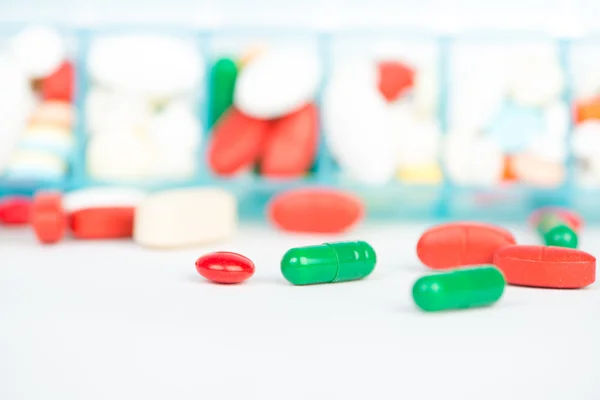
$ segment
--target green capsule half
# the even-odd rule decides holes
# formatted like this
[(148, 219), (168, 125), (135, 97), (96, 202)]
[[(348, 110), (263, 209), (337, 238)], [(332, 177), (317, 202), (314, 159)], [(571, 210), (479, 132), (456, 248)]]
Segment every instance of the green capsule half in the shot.
[(304, 285), (350, 281), (365, 278), (374, 270), (376, 262), (376, 254), (373, 248), (367, 243), (362, 241), (354, 242), (341, 242), (289, 249), (281, 260), (281, 271), (286, 280), (295, 285)]
[(462, 309), (487, 306), (496, 302), (502, 296), (506, 283), (504, 276), (500, 270), (491, 264), (469, 268), (456, 269), (450, 272), (425, 276), (417, 280), (413, 287), (413, 298), (417, 306), (425, 311), (438, 311), (456, 309)]
[(545, 245), (550, 246), (554, 246), (570, 248), (577, 248), (578, 244), (578, 237), (576, 232), (569, 226), (567, 222), (558, 215), (553, 213), (549, 213), (542, 215), (537, 226), (538, 233), (542, 236)]
[(211, 82), (209, 127), (212, 127), (223, 114), (230, 108), (233, 103), (234, 91), (238, 73), (238, 67), (235, 61), (229, 58), (220, 58), (213, 66), (211, 70)]

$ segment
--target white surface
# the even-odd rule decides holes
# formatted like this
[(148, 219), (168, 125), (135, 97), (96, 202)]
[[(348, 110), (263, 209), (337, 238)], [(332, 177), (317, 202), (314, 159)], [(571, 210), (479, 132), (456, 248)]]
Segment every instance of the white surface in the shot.
[[(428, 315), (416, 310), (409, 295), (414, 281), (428, 270), (419, 264), (414, 248), (423, 226), (364, 227), (343, 238), (295, 236), (260, 228), (245, 227), (233, 242), (178, 252), (151, 252), (127, 242), (109, 243), (70, 242), (54, 247), (37, 246), (31, 233), (0, 230), (0, 400), (49, 399), (71, 400), (120, 399), (264, 399), (358, 399), (365, 400), (478, 399), (597, 400), (600, 396), (600, 291), (597, 284), (583, 290), (565, 291), (508, 287), (501, 301), (491, 308)], [(365, 281), (295, 288), (285, 281), (279, 271), (279, 258), (291, 247), (333, 240), (366, 239), (377, 249), (379, 261), (374, 273)], [(258, 271), (248, 282), (237, 287), (210, 284), (195, 272), (194, 262), (201, 254), (218, 249), (237, 251), (253, 259)], [(582, 248), (593, 252), (600, 240), (599, 230), (583, 234)], [(536, 238), (525, 230), (513, 231), (521, 242), (536, 243)]]

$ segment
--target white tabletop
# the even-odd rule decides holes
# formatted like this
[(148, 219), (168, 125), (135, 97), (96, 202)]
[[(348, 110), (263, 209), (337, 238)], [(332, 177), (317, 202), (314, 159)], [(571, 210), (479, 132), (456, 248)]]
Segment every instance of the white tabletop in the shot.
[[(279, 233), (265, 227), (245, 226), (230, 243), (173, 252), (148, 251), (129, 242), (67, 242), (51, 247), (39, 246), (27, 230), (0, 230), (0, 400), (35, 399), (52, 400), (132, 400), (303, 399), (419, 400), (423, 399), (492, 400), (497, 399), (600, 400), (600, 291), (597, 284), (582, 290), (565, 291), (508, 287), (502, 299), (491, 308), (430, 314), (416, 310), (410, 295), (413, 282), (428, 270), (416, 258), (415, 244), (425, 225), (365, 226), (343, 237), (310, 237)], [(350, 239), (369, 240), (379, 255), (374, 274), (362, 281), (295, 288), (282, 278), (278, 264), (282, 255), (290, 247)], [(256, 262), (256, 274), (243, 285), (225, 286), (208, 283), (195, 271), (194, 262), (201, 254), (218, 249), (240, 252)], [(600, 230), (586, 230), (582, 235), (582, 248), (592, 253), (600, 246)], [(536, 243), (536, 237), (523, 228), (513, 230), (520, 242)]]

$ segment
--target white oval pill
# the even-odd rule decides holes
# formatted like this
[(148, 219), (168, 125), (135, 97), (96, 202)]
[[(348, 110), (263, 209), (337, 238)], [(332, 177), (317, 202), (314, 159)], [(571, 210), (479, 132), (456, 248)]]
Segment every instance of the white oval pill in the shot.
[(66, 56), (66, 50), (64, 41), (56, 31), (51, 28), (40, 26), (29, 27), (20, 32), (11, 42), (11, 49), (16, 60), (30, 78), (42, 78), (51, 74), (59, 68)]
[(87, 99), (86, 106), (86, 117), (88, 134), (111, 134), (115, 132), (124, 132), (128, 131), (137, 132), (147, 130), (151, 120), (153, 111), (152, 106), (147, 97), (129, 92), (114, 92), (99, 90), (93, 90)]
[(192, 188), (184, 189), (170, 190), (150, 195), (141, 202), (135, 211), (134, 239), (139, 245), (156, 248), (178, 248), (212, 243), (230, 238), (235, 232), (237, 228), (237, 206), (235, 197), (224, 190), (212, 188)]
[(587, 120), (575, 127), (572, 136), (572, 151), (575, 156), (585, 159), (591, 159), (600, 156), (600, 120)]
[(170, 102), (160, 113), (154, 115), (150, 122), (149, 133), (161, 148), (166, 147), (187, 150), (191, 149), (193, 150), (200, 146), (202, 135), (200, 121), (194, 113), (190, 105), (182, 101)]
[(234, 104), (239, 110), (248, 115), (260, 119), (274, 119), (294, 112), (309, 102), (315, 97), (321, 78), (321, 68), (318, 55), (310, 52), (271, 51), (259, 55), (243, 69), (237, 79), (234, 97)]
[(526, 106), (542, 106), (550, 103), (558, 99), (562, 92), (565, 84), (563, 73), (557, 60), (551, 58), (538, 60), (536, 59), (531, 60), (527, 58), (518, 63), (510, 82), (510, 90), (512, 97), (516, 103)]
[(136, 135), (126, 131), (121, 134), (116, 133), (114, 134), (98, 135), (91, 138), (88, 145), (87, 152), (87, 166), (88, 174), (95, 179), (111, 181), (133, 181), (146, 179), (150, 176), (157, 151), (152, 142), (145, 138)]
[(63, 197), (63, 207), (68, 212), (74, 212), (80, 210), (92, 208), (119, 207), (137, 207), (147, 195), (144, 192), (135, 188), (117, 187), (93, 187), (73, 191), (66, 193)]
[(504, 165), (504, 157), (501, 148), (495, 141), (490, 138), (482, 137), (473, 137), (470, 135), (459, 135), (451, 134), (446, 138), (445, 159), (446, 168), (451, 178), (457, 183), (461, 185), (475, 185), (490, 186), (499, 183), (502, 178)]

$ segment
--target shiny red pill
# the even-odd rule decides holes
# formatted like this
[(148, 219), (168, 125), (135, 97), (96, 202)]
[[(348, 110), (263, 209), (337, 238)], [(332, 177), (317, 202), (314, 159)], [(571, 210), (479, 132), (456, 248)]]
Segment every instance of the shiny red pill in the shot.
[(0, 223), (7, 225), (27, 225), (30, 221), (30, 215), (32, 204), (32, 200), (25, 197), (11, 197), (0, 200)]
[(31, 224), (34, 230), (35, 235), (41, 243), (50, 244), (56, 243), (63, 239), (66, 232), (66, 228), (67, 222), (66, 217), (66, 213), (63, 207), (61, 194), (56, 192), (39, 192), (34, 197), (31, 214)]
[(364, 214), (364, 207), (360, 199), (354, 195), (333, 189), (319, 188), (307, 188), (288, 191), (276, 196), (268, 205), (268, 219), (276, 226), (285, 231), (309, 233), (338, 233), (346, 231), (358, 223)]
[(508, 283), (514, 285), (549, 288), (571, 289), (582, 288), (591, 284), (595, 281), (596, 269), (596, 258), (588, 253), (575, 249), (549, 246), (529, 245), (516, 245), (499, 249), (494, 256), (494, 265), (503, 272)]
[(217, 283), (230, 284), (240, 283), (248, 279), (254, 274), (255, 268), (254, 264), (251, 260), (244, 256), (233, 252), (213, 252), (205, 255), (199, 258), (195, 263), (198, 273), (207, 279)]
[(499, 249), (516, 243), (515, 239), (511, 233), (503, 228), (488, 224), (468, 222), (459, 222), (440, 225), (428, 229), (420, 238), (417, 245), (417, 254), (420, 260), (427, 266), (434, 269), (445, 269), (468, 265), (485, 264), (492, 264), (495, 252)]

